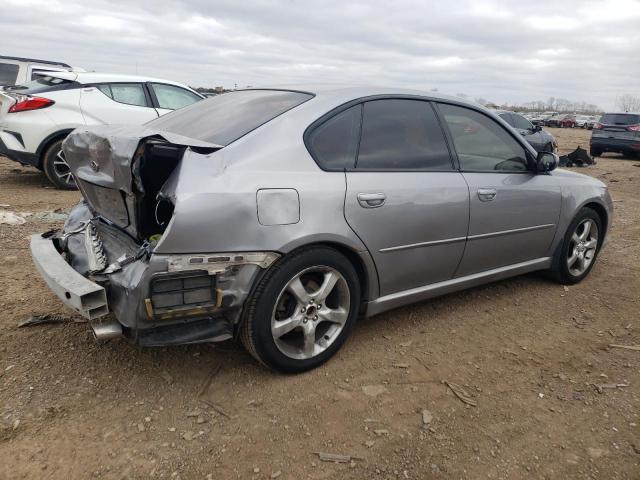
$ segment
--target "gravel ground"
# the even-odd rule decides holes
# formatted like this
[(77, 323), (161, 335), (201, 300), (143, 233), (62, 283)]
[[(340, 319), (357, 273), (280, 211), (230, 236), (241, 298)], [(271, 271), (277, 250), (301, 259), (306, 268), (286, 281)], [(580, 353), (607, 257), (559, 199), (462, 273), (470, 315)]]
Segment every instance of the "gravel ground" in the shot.
[[(616, 214), (609, 241), (590, 276), (582, 284), (565, 288), (535, 273), (402, 308), (359, 323), (343, 350), (325, 366), (303, 375), (287, 376), (266, 371), (234, 343), (143, 349), (118, 341), (97, 345), (83, 322), (59, 303), (40, 279), (30, 261), (28, 235), (62, 225), (57, 216), (41, 212), (67, 212), (80, 197), (77, 193), (52, 190), (41, 173), (0, 158), (0, 205), (0, 211), (31, 212), (23, 226), (0, 225), (0, 478), (208, 479), (439, 478), (571, 478), (632, 479), (640, 476), (640, 351), (611, 348), (610, 344), (640, 345), (640, 262), (640, 161), (612, 155), (601, 159), (596, 166), (578, 170), (606, 181), (615, 200)], [(589, 131), (552, 128), (563, 153), (588, 144)], [(53, 314), (58, 322), (21, 328), (16, 325), (31, 315)], [(324, 463), (315, 452), (349, 455), (354, 459), (345, 463)], [(464, 404), (444, 382), (461, 385), (475, 406)]]

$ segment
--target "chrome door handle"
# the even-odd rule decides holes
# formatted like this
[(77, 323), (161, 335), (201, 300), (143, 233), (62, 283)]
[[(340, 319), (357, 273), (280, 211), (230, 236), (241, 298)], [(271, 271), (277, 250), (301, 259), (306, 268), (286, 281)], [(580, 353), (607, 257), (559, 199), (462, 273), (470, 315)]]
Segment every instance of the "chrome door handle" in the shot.
[(360, 193), (356, 196), (361, 207), (366, 208), (375, 208), (380, 207), (385, 204), (386, 196), (384, 193)]
[(497, 193), (496, 189), (485, 188), (481, 188), (477, 190), (477, 195), (480, 201), (486, 202), (494, 200), (497, 194)]

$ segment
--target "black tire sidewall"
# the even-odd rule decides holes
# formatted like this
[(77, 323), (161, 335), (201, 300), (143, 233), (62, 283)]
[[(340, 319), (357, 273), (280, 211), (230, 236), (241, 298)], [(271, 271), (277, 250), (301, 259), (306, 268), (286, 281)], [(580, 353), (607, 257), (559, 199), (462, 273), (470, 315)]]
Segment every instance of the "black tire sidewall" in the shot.
[(58, 152), (61, 150), (61, 146), (64, 139), (62, 139), (55, 142), (48, 147), (43, 157), (43, 171), (49, 180), (56, 188), (64, 190), (76, 190), (77, 188), (75, 185), (71, 186), (61, 182), (55, 172), (53, 161), (54, 162)]
[[(273, 275), (268, 275), (262, 280), (264, 284), (257, 299), (253, 313), (246, 321), (251, 322), (251, 330), (252, 342), (259, 357), (269, 367), (287, 373), (295, 373), (305, 371), (316, 367), (324, 363), (336, 353), (344, 343), (349, 335), (355, 323), (360, 307), (360, 287), (357, 273), (348, 259), (343, 255), (334, 249), (321, 247), (313, 247), (295, 254), (289, 258), (282, 259)], [(346, 281), (350, 291), (350, 311), (344, 327), (338, 338), (322, 353), (310, 359), (299, 360), (290, 358), (281, 352), (276, 345), (271, 332), (271, 317), (277, 298), (287, 283), (297, 274), (303, 270), (315, 266), (325, 266), (333, 268), (340, 272)]]
[[(586, 207), (581, 209), (571, 222), (565, 234), (559, 256), (556, 260), (556, 271), (558, 272), (560, 281), (569, 284), (576, 284), (583, 280), (590, 272), (597, 260), (602, 243), (604, 232), (602, 226), (602, 221), (599, 215), (591, 208)], [(594, 220), (598, 228), (598, 243), (593, 261), (591, 263), (585, 272), (578, 276), (571, 274), (566, 261), (571, 238), (580, 222), (588, 218)]]

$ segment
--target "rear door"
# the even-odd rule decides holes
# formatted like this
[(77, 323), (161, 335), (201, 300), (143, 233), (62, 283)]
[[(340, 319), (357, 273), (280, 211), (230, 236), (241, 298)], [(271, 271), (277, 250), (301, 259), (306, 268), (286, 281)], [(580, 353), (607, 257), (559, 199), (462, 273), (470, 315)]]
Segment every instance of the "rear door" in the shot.
[(159, 117), (153, 106), (143, 83), (104, 83), (81, 88), (80, 103), (81, 110), (87, 124), (142, 124)]
[(470, 219), (466, 250), (455, 277), (464, 276), (548, 256), (560, 214), (561, 198), (561, 188), (553, 184), (550, 176), (537, 174), (532, 171), (525, 148), (501, 125), (489, 116), (472, 109), (456, 105), (439, 104), (438, 108), (447, 126), (464, 177), (469, 186), (470, 194)]
[(148, 85), (155, 108), (159, 116), (192, 104), (202, 99), (202, 97), (187, 89), (173, 85), (158, 83), (149, 83)]
[(443, 131), (430, 102), (416, 99), (391, 98), (364, 102), (362, 109), (362, 129), (356, 165), (346, 172), (347, 188), (345, 202), (345, 216), (348, 223), (366, 245), (374, 260), (378, 271), (381, 296), (446, 280), (452, 277), (463, 255), (469, 216), (469, 190), (462, 175), (454, 169)]

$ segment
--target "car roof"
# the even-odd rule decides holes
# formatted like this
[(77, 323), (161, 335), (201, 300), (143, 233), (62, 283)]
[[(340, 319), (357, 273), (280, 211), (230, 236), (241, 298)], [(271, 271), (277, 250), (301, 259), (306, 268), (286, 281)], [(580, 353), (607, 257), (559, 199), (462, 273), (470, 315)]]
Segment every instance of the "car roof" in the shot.
[(116, 83), (133, 82), (137, 83), (144, 82), (155, 82), (184, 87), (186, 85), (170, 80), (136, 75), (116, 74), (93, 72), (47, 72), (53, 77), (75, 81), (81, 84), (104, 83)]
[(71, 68), (71, 66), (65, 63), (61, 62), (47, 60), (43, 60), (31, 58), (22, 57), (4, 56), (0, 55), (0, 60), (10, 60), (24, 62), (32, 63), (36, 63), (46, 65), (63, 66), (61, 67)]
[(246, 88), (241, 90), (274, 90), (295, 91), (313, 94), (316, 98), (325, 99), (340, 99), (353, 100), (366, 97), (393, 95), (419, 96), (434, 100), (441, 100), (454, 103), (471, 105), (475, 107), (481, 106), (483, 110), (488, 110), (484, 106), (472, 101), (451, 95), (443, 94), (438, 92), (414, 89), (398, 88), (394, 87), (340, 84), (289, 84), (285, 85), (276, 85)]

